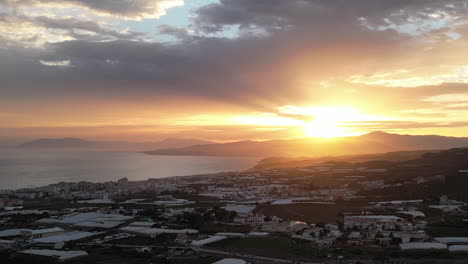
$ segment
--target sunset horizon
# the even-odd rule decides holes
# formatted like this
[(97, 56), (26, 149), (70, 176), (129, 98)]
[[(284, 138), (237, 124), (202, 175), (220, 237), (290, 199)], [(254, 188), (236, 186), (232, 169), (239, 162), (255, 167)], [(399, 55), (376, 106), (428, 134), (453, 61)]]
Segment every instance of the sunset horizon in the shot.
[(465, 1), (403, 1), (382, 4), (378, 1), (328, 2), (320, 1), (256, 2), (227, 0), (223, 1), (208, 0), (192, 1), (174, 0), (123, 2), (100, 4), (83, 1), (6, 0), (0, 2), (2, 10), (0, 24), (0, 72), (2, 81), (0, 103), (0, 145), (14, 144), (39, 138), (76, 137), (95, 140), (156, 141), (169, 137), (192, 138), (221, 142), (252, 140), (288, 139), (307, 137), (339, 137), (360, 135), (374, 131), (419, 135), (433, 134), (460, 137), (468, 135), (468, 67), (465, 60), (466, 54), (467, 7)]
[(0, 259), (2, 264), (269, 264), (273, 263), (372, 264), (468, 264), (468, 0), (0, 0)]

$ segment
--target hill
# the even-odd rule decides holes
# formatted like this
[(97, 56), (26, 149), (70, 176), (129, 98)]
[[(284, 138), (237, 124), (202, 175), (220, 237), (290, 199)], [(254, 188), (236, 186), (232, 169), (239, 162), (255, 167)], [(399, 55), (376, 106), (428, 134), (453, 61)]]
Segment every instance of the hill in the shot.
[(76, 138), (44, 138), (24, 143), (19, 146), (21, 148), (91, 148), (97, 146), (98, 142), (87, 141), (82, 139)]
[(252, 170), (265, 170), (281, 168), (290, 168), (305, 167), (333, 161), (334, 162), (361, 163), (367, 162), (384, 161), (396, 162), (414, 160), (420, 158), (427, 153), (436, 153), (441, 151), (439, 150), (419, 150), (415, 151), (403, 151), (372, 154), (353, 155), (337, 156), (329, 156), (314, 158), (300, 157), (302, 158), (274, 157), (261, 160)]
[(279, 156), (286, 157), (295, 157), (302, 156), (309, 157), (332, 156), (354, 155), (378, 153), (420, 150), (438, 150), (468, 146), (468, 138), (456, 137), (448, 137), (433, 135), (403, 135), (380, 132), (373, 132), (362, 136), (352, 137), (330, 138), (308, 138), (288, 140), (252, 141), (244, 141), (216, 144), (209, 144), (197, 145), (181, 148), (171, 148), (148, 151), (145, 153), (159, 155), (181, 155), (204, 156), (246, 156), (269, 157)]

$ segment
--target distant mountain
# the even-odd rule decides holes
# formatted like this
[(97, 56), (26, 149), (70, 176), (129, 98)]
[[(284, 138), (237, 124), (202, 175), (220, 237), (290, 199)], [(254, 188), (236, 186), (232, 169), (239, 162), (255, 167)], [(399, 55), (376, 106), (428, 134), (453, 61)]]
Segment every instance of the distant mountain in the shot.
[(279, 157), (296, 157), (301, 156), (305, 157), (336, 156), (380, 153), (401, 151), (422, 150), (438, 150), (468, 146), (468, 138), (447, 137), (434, 135), (403, 135), (380, 132), (373, 132), (361, 136), (323, 139), (315, 138), (308, 138), (288, 140), (254, 141), (245, 141), (217, 144), (209, 144), (197, 145), (180, 148), (170, 148), (148, 151), (145, 153), (159, 155), (185, 155), (208, 156), (238, 156)]
[(184, 139), (170, 138), (157, 142), (136, 142), (114, 141), (89, 141), (77, 138), (45, 138), (27, 142), (18, 146), (18, 148), (31, 149), (63, 149), (86, 150), (116, 150), (139, 151), (143, 151), (149, 149), (178, 148), (188, 147), (189, 146), (203, 144), (209, 144), (213, 142), (195, 139)]
[(19, 147), (24, 148), (89, 148), (96, 147), (98, 142), (87, 141), (82, 139), (76, 138), (45, 138), (39, 139), (21, 144)]
[(377, 132), (368, 133), (359, 137), (369, 142), (379, 142), (391, 147), (392, 145), (397, 148), (406, 148), (404, 149), (398, 149), (401, 150), (414, 150), (437, 149), (446, 149), (462, 147), (468, 147), (468, 137), (450, 137), (435, 135), (404, 135), (387, 133), (378, 131)]
[(145, 146), (147, 150), (148, 149), (157, 149), (176, 148), (181, 148), (195, 145), (208, 144), (213, 144), (213, 142), (196, 139), (171, 138), (170, 138), (157, 142), (153, 142), (150, 144), (148, 144), (152, 146)]

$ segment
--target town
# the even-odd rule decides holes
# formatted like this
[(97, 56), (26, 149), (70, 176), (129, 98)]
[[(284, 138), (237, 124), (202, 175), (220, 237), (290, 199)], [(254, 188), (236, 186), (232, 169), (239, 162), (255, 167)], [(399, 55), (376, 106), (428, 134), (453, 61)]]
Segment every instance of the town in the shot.
[(453, 149), (426, 154), (415, 160), (397, 162), (377, 161), (354, 163), (330, 161), (304, 167), (280, 168), (154, 179), (143, 181), (129, 181), (123, 178), (115, 182), (97, 183), (84, 182), (55, 184), (37, 188), (1, 191), (0, 206), (0, 253), (3, 263), (134, 263), (215, 263), (219, 264), (264, 263), (466, 263), (468, 259), (468, 212), (467, 208), (468, 164), (468, 149)]

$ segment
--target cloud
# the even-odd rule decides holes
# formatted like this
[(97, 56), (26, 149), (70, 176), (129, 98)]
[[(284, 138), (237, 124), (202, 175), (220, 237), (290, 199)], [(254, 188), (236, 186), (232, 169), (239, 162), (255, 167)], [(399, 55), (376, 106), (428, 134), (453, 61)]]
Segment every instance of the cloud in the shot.
[(406, 70), (400, 70), (395, 72), (374, 74), (370, 76), (358, 75), (354, 75), (347, 79), (349, 82), (354, 83), (370, 85), (380, 85), (388, 87), (415, 87), (431, 85), (440, 85), (444, 83), (468, 83), (468, 66), (463, 65), (461, 66), (457, 66), (447, 69), (445, 73), (439, 73), (438, 75), (424, 76), (418, 76), (418, 73), (412, 73)]
[(332, 0), (328, 1), (314, 0), (291, 0), (287, 1), (277, 0), (260, 0), (256, 1), (244, 0), (222, 0), (217, 3), (204, 6), (196, 10), (198, 16), (193, 20), (201, 29), (209, 32), (222, 30), (226, 26), (238, 26), (242, 28), (261, 27), (267, 30), (287, 29), (292, 27), (309, 26), (310, 30), (323, 31), (330, 26), (335, 27), (339, 24), (351, 25), (358, 24), (377, 30), (386, 30), (391, 29), (412, 35), (416, 35), (447, 27), (461, 20), (459, 15), (466, 13), (467, 7), (466, 2), (453, 0), (449, 1), (439, 0), (430, 1), (404, 0), (387, 1), (383, 0), (364, 0), (348, 1)]
[(9, 41), (27, 47), (42, 47), (47, 43), (54, 43), (72, 40), (103, 41), (110, 41), (119, 39), (136, 40), (143, 41), (146, 34), (132, 31), (120, 31), (104, 24), (105, 23), (84, 19), (80, 19), (71, 17), (63, 18), (59, 18), (44, 16), (31, 17), (22, 15), (5, 14), (0, 14), (0, 36)]
[(58, 61), (49, 61), (39, 60), (42, 65), (56, 67), (66, 67), (70, 66), (70, 60)]
[[(156, 38), (150, 38), (148, 33), (137, 32), (139, 27), (126, 29), (120, 24), (121, 20), (143, 20), (138, 26), (154, 28), (154, 22), (145, 19), (159, 17), (172, 6), (181, 5), (184, 1), (110, 1), (0, 0), (0, 4), (10, 9), (0, 14), (0, 78), (2, 82), (0, 103), (14, 102), (18, 105), (44, 101), (104, 100), (108, 101), (131, 100), (156, 109), (169, 98), (184, 112), (204, 112), (203, 107), (189, 109), (188, 102), (205, 100), (205, 104), (220, 103), (228, 111), (235, 108), (262, 113), (274, 113), (279, 106), (290, 105), (350, 105), (381, 116), (392, 115), (402, 110), (441, 107), (438, 103), (425, 98), (466, 92), (466, 78), (466, 59), (462, 55), (468, 44), (463, 32), (467, 18), (466, 7), (460, 1), (380, 0), (343, 1), (339, 0), (224, 0), (195, 9), (189, 26), (159, 25), (156, 29)], [(413, 117), (444, 118), (437, 108), (433, 113), (413, 113)], [(176, 39), (168, 43), (157, 40), (162, 33)], [(452, 38), (449, 32), (456, 32), (460, 37)], [(58, 67), (66, 62), (74, 67)]]
[[(70, 32), (76, 39), (80, 39), (79, 35), (97, 35), (101, 37), (101, 39), (97, 38), (93, 40), (105, 40), (126, 39), (131, 39), (137, 40), (145, 34), (133, 31), (119, 32), (109, 27), (107, 27), (94, 21), (86, 20), (82, 20), (74, 18), (56, 19), (43, 16), (39, 17), (35, 17), (33, 21), (37, 24), (41, 25), (49, 29), (53, 28), (66, 30)], [(114, 38), (106, 39), (102, 37), (112, 37)], [(90, 40), (94, 39), (87, 39)]]
[(134, 0), (130, 1), (126, 0), (101, 0), (97, 1), (93, 0), (1, 0), (0, 4), (10, 8), (19, 9), (27, 7), (47, 8), (47, 7), (64, 9), (77, 7), (86, 9), (97, 15), (104, 15), (133, 20), (138, 20), (148, 18), (157, 18), (165, 14), (168, 9), (178, 6), (182, 6), (185, 2), (182, 0)]
[(160, 25), (156, 28), (159, 34), (172, 36), (177, 39), (180, 40), (190, 40), (194, 38), (195, 36), (188, 29), (180, 27), (177, 27), (169, 25), (163, 24), (165, 25)]
[(348, 127), (359, 130), (361, 129), (367, 131), (393, 130), (417, 129), (424, 128), (447, 128), (468, 127), (468, 122), (463, 121), (459, 122), (422, 122), (400, 121), (376, 121), (374, 122), (362, 122), (342, 123), (341, 125), (344, 127)]
[[(20, 59), (15, 64), (16, 69), (23, 67), (35, 78), (34, 84), (45, 88), (40, 92), (45, 96), (61, 91), (63, 95), (89, 92), (93, 95), (124, 94), (136, 93), (147, 94), (166, 93), (204, 97), (267, 108), (284, 105), (311, 98), (319, 98), (326, 94), (333, 96), (342, 90), (332, 87), (324, 89), (317, 84), (328, 78), (339, 78), (357, 70), (355, 65), (360, 64), (359, 70), (371, 70), (389, 58), (404, 56), (420, 47), (406, 47), (406, 42), (411, 41), (409, 37), (400, 35), (393, 31), (376, 31), (363, 26), (359, 18), (365, 16), (375, 24), (384, 22), (377, 17), (391, 14), (408, 6), (418, 6), (415, 1), (379, 1), (381, 6), (369, 1), (359, 1), (354, 4), (341, 1), (262, 1), (226, 0), (216, 4), (208, 5), (197, 10), (192, 30), (165, 25), (158, 28), (160, 33), (172, 35), (183, 41), (170, 44), (144, 41), (142, 33), (132, 32), (120, 32), (93, 21), (74, 18), (53, 18), (45, 16), (30, 18), (26, 21), (44, 29), (63, 31), (62, 38), (44, 43), (40, 48), (27, 50), (24, 54), (15, 53)], [(204, 28), (206, 24), (222, 27), (236, 24), (245, 27), (262, 27), (269, 31), (269, 35), (242, 35), (234, 39), (196, 35), (196, 31)], [(73, 61), (74, 68), (50, 79), (51, 71), (44, 71), (41, 64), (31, 63), (40, 59), (47, 61)], [(16, 79), (11, 70), (5, 70), (2, 78), (16, 88), (21, 96), (27, 91), (38, 90), (24, 84), (24, 80)], [(99, 2), (102, 9), (118, 11), (115, 3)], [(91, 1), (65, 1), (74, 3), (78, 2), (97, 8)], [(222, 15), (227, 10), (233, 14), (230, 18)], [(10, 51), (4, 50), (1, 55), (8, 57)], [(67, 88), (63, 88), (63, 83), (73, 83)], [(94, 89), (94, 83), (99, 83), (99, 89)], [(76, 89), (77, 84), (87, 88)], [(10, 64), (6, 64), (2, 67), (8, 69)]]

